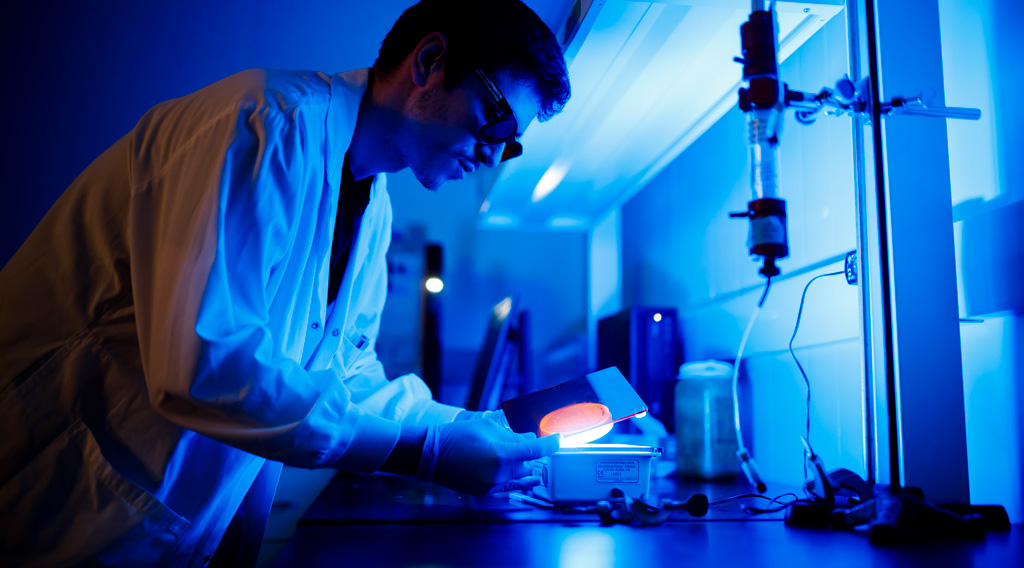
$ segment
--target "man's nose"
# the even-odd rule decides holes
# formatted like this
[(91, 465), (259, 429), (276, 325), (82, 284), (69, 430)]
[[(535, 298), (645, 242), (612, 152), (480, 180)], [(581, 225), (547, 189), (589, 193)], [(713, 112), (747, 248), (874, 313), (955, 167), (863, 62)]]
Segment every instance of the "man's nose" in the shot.
[(499, 164), (504, 151), (505, 146), (504, 142), (493, 144), (485, 144), (478, 142), (476, 147), (476, 151), (479, 161), (493, 168)]

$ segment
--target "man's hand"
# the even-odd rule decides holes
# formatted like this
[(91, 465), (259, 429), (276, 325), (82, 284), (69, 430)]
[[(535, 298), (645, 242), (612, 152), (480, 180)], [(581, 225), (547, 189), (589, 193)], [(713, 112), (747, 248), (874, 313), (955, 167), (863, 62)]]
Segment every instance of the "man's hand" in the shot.
[(531, 468), (525, 462), (538, 459), (559, 450), (559, 436), (537, 438), (533, 433), (522, 434), (516, 433), (490, 420), (469, 419), (428, 427), (427, 434), (416, 477), (453, 489), (481, 496), (489, 492), (523, 489), (537, 485), (540, 481), (536, 476), (530, 476)]

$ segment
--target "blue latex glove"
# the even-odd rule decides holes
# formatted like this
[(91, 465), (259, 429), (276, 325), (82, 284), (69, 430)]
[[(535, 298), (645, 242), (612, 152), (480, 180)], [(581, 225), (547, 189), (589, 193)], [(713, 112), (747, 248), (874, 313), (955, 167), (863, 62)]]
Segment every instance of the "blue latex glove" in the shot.
[(536, 437), (533, 433), (522, 434), (514, 432), (490, 420), (478, 420), (470, 419), (429, 426), (418, 468), (417, 477), (456, 490), (477, 495), (528, 488), (539, 484), (541, 479), (530, 475), (532, 469), (525, 462), (537, 459), (559, 450), (559, 436)]
[(503, 410), (477, 411), (463, 410), (456, 415), (455, 420), (467, 420), (484, 419), (492, 421), (506, 428), (510, 428), (508, 422)]

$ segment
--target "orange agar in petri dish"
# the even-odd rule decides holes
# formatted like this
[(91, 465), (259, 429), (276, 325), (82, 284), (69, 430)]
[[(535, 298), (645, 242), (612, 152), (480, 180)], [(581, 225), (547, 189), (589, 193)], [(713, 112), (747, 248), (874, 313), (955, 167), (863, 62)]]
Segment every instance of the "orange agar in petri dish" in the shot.
[(552, 434), (559, 433), (565, 435), (570, 435), (612, 422), (612, 416), (608, 407), (600, 403), (588, 402), (576, 403), (554, 410), (542, 418), (539, 425), (541, 437)]

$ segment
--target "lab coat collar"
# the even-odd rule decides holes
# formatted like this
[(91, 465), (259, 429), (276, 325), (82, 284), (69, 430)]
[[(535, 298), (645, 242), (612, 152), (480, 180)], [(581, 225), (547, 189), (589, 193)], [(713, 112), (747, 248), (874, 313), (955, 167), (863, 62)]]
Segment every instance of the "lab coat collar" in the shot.
[(363, 68), (336, 74), (331, 77), (331, 96), (327, 119), (326, 149), (328, 181), (333, 188), (340, 187), (341, 174), (344, 161), (344, 155), (348, 148), (354, 133), (358, 112), (352, 114), (351, 109), (358, 109), (369, 83), (371, 69)]

